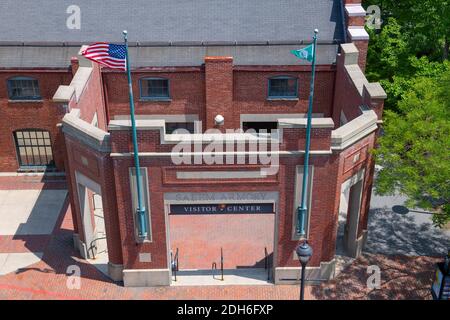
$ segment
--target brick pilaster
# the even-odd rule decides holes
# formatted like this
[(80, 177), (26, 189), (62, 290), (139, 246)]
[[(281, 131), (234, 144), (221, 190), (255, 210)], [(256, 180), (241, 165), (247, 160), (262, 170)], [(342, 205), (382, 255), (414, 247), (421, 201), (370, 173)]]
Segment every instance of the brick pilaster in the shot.
[(358, 63), (361, 69), (364, 71), (366, 66), (369, 37), (367, 33), (364, 28), (365, 24), (365, 20), (366, 14), (365, 10), (361, 4), (361, 0), (344, 0), (345, 10), (345, 17), (347, 29), (347, 34), (349, 42), (353, 42), (359, 51), (359, 58)]
[[(233, 117), (233, 57), (205, 57), (205, 82), (206, 104), (206, 124), (205, 129), (217, 128), (221, 130), (228, 128), (234, 128)], [(216, 126), (214, 119), (219, 114), (223, 116), (225, 120), (223, 126)]]

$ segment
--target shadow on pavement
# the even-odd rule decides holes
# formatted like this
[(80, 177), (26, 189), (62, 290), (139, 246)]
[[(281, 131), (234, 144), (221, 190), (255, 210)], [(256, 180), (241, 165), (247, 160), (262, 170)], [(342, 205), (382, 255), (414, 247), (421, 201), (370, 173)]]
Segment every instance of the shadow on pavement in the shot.
[(418, 216), (424, 214), (411, 211), (398, 213), (398, 207), (391, 210), (383, 208), (371, 209), (369, 213), (368, 236), (367, 244), (365, 248), (365, 252), (376, 254), (422, 256), (444, 256), (450, 246), (450, 237), (443, 231), (433, 226), (427, 214), (427, 219)]

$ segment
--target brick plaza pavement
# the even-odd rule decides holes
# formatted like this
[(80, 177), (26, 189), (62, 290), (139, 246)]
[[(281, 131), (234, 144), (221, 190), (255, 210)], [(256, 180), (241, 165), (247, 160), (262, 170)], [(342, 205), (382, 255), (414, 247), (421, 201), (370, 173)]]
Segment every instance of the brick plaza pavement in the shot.
[[(126, 288), (120, 283), (114, 283), (91, 265), (79, 257), (72, 244), (72, 230), (71, 212), (66, 202), (51, 236), (31, 237), (20, 239), (21, 245), (6, 237), (0, 237), (0, 253), (27, 248), (31, 251), (42, 250), (44, 254), (41, 261), (22, 269), (0, 276), (0, 299), (213, 299), (236, 300), (240, 299), (259, 300), (298, 299), (299, 293), (298, 286), (283, 285), (279, 286), (270, 285), (246, 286), (200, 286), (178, 287)], [(430, 299), (429, 289), (434, 273), (434, 264), (438, 259), (427, 257), (386, 256), (378, 254), (366, 254), (349, 266), (334, 280), (314, 286), (307, 286), (306, 299)], [(378, 265), (381, 270), (381, 289), (377, 290), (366, 289), (367, 269), (368, 265)], [(78, 265), (81, 271), (81, 289), (69, 289), (67, 285), (68, 277), (66, 268), (71, 265)], [(30, 189), (30, 182), (36, 188), (49, 189), (60, 189), (63, 183), (59, 181), (51, 183), (40, 183), (35, 180), (31, 182), (21, 181), (15, 185), (25, 189)], [(0, 177), (0, 189), (14, 186), (11, 181)]]

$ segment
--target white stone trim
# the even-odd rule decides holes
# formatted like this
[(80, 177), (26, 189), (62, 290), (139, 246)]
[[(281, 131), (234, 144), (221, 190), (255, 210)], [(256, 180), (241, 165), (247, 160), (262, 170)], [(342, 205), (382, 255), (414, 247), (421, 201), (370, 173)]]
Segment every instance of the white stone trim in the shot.
[(348, 120), (344, 112), (344, 110), (341, 110), (340, 119), (340, 126), (342, 126), (346, 124), (347, 122), (348, 124)]
[(166, 207), (172, 204), (196, 204), (200, 203), (204, 204), (223, 203), (275, 203), (275, 211), (278, 211), (279, 192), (275, 191), (251, 191), (249, 192), (168, 192), (164, 193), (164, 202)]
[(55, 177), (59, 176), (63, 177), (67, 175), (66, 174), (65, 172), (0, 172), (0, 177), (11, 177), (30, 176), (49, 176)]
[[(247, 151), (243, 152), (185, 152), (181, 154), (172, 152), (139, 152), (139, 158), (150, 157), (170, 157), (178, 155), (195, 156), (207, 155), (222, 156), (239, 156), (264, 155), (294, 156), (296, 157), (305, 155), (305, 150), (300, 150), (296, 151), (261, 151), (251, 152)], [(325, 156), (329, 155), (333, 153), (331, 149), (329, 150), (314, 150), (310, 151), (310, 155), (321, 156)], [(133, 153), (129, 152), (124, 153), (110, 153), (110, 156), (114, 158), (124, 158), (133, 157)]]
[(121, 264), (116, 264), (109, 262), (108, 263), (108, 274), (110, 278), (114, 281), (123, 281), (123, 265)]
[(363, 96), (363, 91), (364, 87), (368, 85), (369, 83), (363, 72), (359, 66), (360, 65), (354, 64), (348, 64), (350, 65), (345, 65), (345, 69), (347, 74), (350, 78), (354, 85), (357, 89), (361, 97)]
[(101, 190), (101, 186), (96, 182), (87, 177), (78, 171), (75, 171), (75, 178), (77, 183), (91, 190), (95, 193), (100, 195), (102, 194)]
[(364, 26), (350, 26), (347, 31), (350, 37), (350, 40), (353, 41), (367, 41), (370, 39), (369, 35), (365, 29)]
[(168, 269), (124, 269), (123, 272), (123, 281), (125, 287), (141, 287), (164, 286), (169, 286), (171, 283), (171, 271)]
[(57, 90), (53, 96), (52, 101), (58, 103), (68, 103), (72, 98), (75, 93), (75, 88), (74, 86), (66, 85), (60, 85)]
[(263, 174), (263, 171), (258, 170), (256, 171), (177, 171), (176, 174), (177, 179), (208, 179), (206, 180), (213, 179), (258, 179), (265, 178), (268, 176)]
[[(240, 117), (240, 124), (242, 129), (243, 123), (244, 122), (277, 122), (279, 118), (280, 119), (301, 118), (306, 118), (307, 114), (303, 113), (295, 113), (291, 114), (241, 114)], [(312, 114), (313, 118), (321, 118), (325, 115), (322, 113), (314, 113)]]
[[(135, 118), (137, 120), (164, 120), (167, 122), (191, 122), (198, 121), (200, 117), (196, 114), (183, 114), (171, 115), (159, 114), (157, 115), (136, 115)], [(130, 120), (130, 115), (115, 115), (113, 120)]]
[[(278, 134), (256, 134), (244, 132), (238, 133), (214, 133), (174, 134), (166, 134), (165, 129), (166, 119), (146, 119), (141, 118), (136, 120), (136, 126), (137, 130), (159, 130), (160, 134), (160, 144), (177, 144), (181, 142), (188, 143), (203, 142), (203, 143), (224, 141), (222, 142), (226, 143), (247, 141), (251, 141), (255, 142), (260, 141), (276, 143), (281, 143), (283, 134), (282, 133), (282, 128), (306, 128), (307, 122), (307, 118), (279, 118), (278, 120), (280, 129)], [(111, 131), (118, 130), (131, 130), (131, 120), (127, 119), (116, 119), (110, 121), (108, 129)], [(334, 123), (332, 118), (312, 118), (312, 128), (334, 128)], [(200, 130), (198, 126), (196, 130)]]
[(332, 131), (331, 136), (331, 150), (342, 150), (360, 140), (369, 134), (375, 131), (378, 127), (377, 122), (378, 118), (376, 114), (373, 110), (368, 110), (370, 111), (366, 111), (360, 116), (351, 121), (337, 129)]
[(68, 135), (78, 140), (79, 140), (98, 151), (103, 152), (110, 152), (110, 134), (102, 130), (79, 118), (79, 109), (74, 109), (69, 113), (64, 116), (62, 123), (63, 132)]
[(147, 252), (143, 252), (139, 253), (139, 262), (144, 263), (148, 263), (152, 262), (151, 253)]
[[(278, 120), (280, 129), (281, 128), (306, 128), (307, 124), (307, 118), (282, 118)], [(314, 128), (334, 128), (334, 122), (332, 118), (312, 118), (311, 121), (311, 127)]]
[(76, 102), (78, 102), (91, 76), (93, 71), (92, 67), (79, 67), (71, 82), (69, 86), (59, 86), (57, 90), (52, 99), (54, 102), (63, 103), (68, 103), (72, 98), (75, 93)]
[(361, 4), (346, 4), (345, 7), (346, 12), (349, 17), (366, 16), (366, 11), (362, 6)]
[[(255, 142), (260, 141), (276, 143), (280, 143), (281, 137), (276, 134), (270, 134), (262, 135), (264, 134), (241, 133), (214, 133), (204, 134), (200, 133), (188, 134), (166, 134), (165, 129), (165, 124), (166, 120), (162, 119), (136, 119), (136, 124), (137, 130), (159, 130), (160, 134), (160, 144), (177, 144), (181, 142), (186, 143), (190, 143), (201, 142), (205, 143), (222, 141), (226, 143), (249, 141)], [(117, 130), (131, 130), (131, 120), (120, 119), (122, 120), (111, 120), (108, 128), (110, 131)]]
[[(327, 262), (321, 262), (319, 267), (306, 267), (305, 274), (307, 284), (308, 283), (315, 283), (329, 280), (334, 278), (335, 272), (335, 259)], [(274, 280), (275, 284), (299, 284), (300, 282), (301, 267), (300, 266), (296, 267), (276, 267), (274, 271)], [(300, 265), (300, 262), (297, 263)]]
[[(349, 225), (349, 218), (351, 213), (348, 212), (349, 210), (351, 196), (350, 195), (351, 188), (361, 181), (362, 184), (361, 191), (358, 197), (359, 206), (358, 211), (354, 225), (355, 227), (354, 232), (355, 238), (355, 242), (348, 244), (350, 252), (347, 252), (347, 254), (353, 254), (353, 258), (359, 256), (363, 247), (365, 239), (364, 234), (358, 239), (357, 235), (359, 227), (359, 223), (361, 216), (361, 208), (364, 185), (365, 169), (362, 169), (341, 184), (340, 194), (339, 213), (340, 216), (342, 212), (346, 216), (345, 220), (345, 224)], [(350, 226), (349, 233), (352, 229)], [(345, 199), (345, 202), (342, 201)]]
[(359, 51), (356, 46), (352, 43), (344, 43), (346, 44), (341, 44), (341, 48), (342, 52), (345, 56), (344, 66), (345, 65), (354, 65), (358, 64), (359, 55)]
[(92, 125), (96, 127), (98, 127), (98, 117), (97, 112), (95, 112), (93, 118), (91, 122), (91, 126)]

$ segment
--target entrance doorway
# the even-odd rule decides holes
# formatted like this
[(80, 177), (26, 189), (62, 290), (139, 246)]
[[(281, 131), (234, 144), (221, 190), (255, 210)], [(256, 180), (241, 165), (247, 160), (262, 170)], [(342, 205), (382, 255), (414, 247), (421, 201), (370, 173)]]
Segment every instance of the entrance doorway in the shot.
[(364, 170), (362, 170), (344, 182), (341, 187), (341, 193), (339, 211), (338, 229), (336, 245), (336, 254), (352, 257), (356, 257), (361, 253), (356, 251), (358, 250), (356, 244), (361, 205), (361, 200), (362, 198)]
[[(239, 201), (224, 201), (222, 196), (222, 200), (204, 202), (166, 203), (166, 211), (168, 215), (169, 225), (170, 248), (172, 259), (176, 266), (177, 279), (173, 283), (174, 285), (217, 284), (265, 284), (272, 280), (273, 257), (274, 253), (276, 205), (276, 201), (252, 202), (243, 200)], [(224, 278), (222, 282), (222, 266)]]
[(336, 271), (337, 274), (348, 264), (352, 262), (354, 258), (359, 257), (361, 248), (357, 244), (357, 237), (360, 214), (363, 185), (364, 170), (362, 170), (344, 182), (341, 187), (341, 191), (338, 224), (338, 228), (336, 240), (336, 258), (337, 262)]
[(108, 276), (108, 251), (102, 201), (101, 190), (100, 185), (78, 172), (76, 172), (77, 189), (81, 212), (84, 238), (85, 239), (84, 243), (80, 248), (80, 254), (104, 274)]

